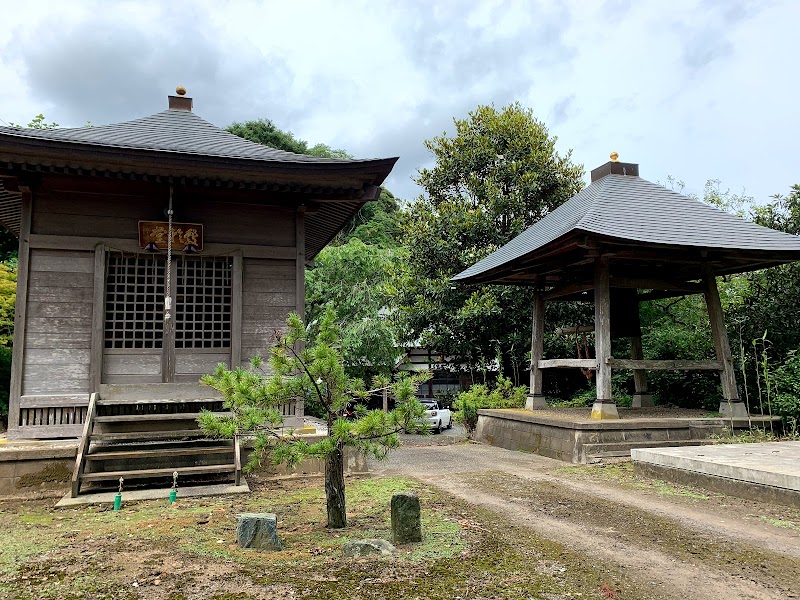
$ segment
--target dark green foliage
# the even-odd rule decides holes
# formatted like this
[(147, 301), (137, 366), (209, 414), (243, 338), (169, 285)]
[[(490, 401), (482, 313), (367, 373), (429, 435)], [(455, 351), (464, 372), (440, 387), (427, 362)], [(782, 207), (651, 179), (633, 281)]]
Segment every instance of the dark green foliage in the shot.
[(12, 350), (11, 346), (0, 346), (0, 420), (5, 421), (8, 415), (9, 397), (9, 390), (11, 374)]
[(399, 201), (387, 190), (383, 189), (378, 200), (364, 204), (358, 212), (342, 229), (333, 241), (333, 245), (341, 245), (352, 239), (358, 239), (367, 245), (372, 245), (384, 248), (395, 248), (401, 244), (401, 225), (402, 211)]
[(261, 119), (250, 121), (243, 123), (234, 122), (226, 128), (228, 132), (253, 142), (290, 152), (328, 158), (352, 158), (343, 150), (333, 149), (324, 144), (318, 144), (310, 147), (306, 141), (298, 139), (291, 133), (279, 129), (270, 119)]
[(388, 286), (392, 275), (404, 255), (402, 249), (365, 244), (356, 236), (343, 245), (325, 247), (316, 258), (314, 267), (306, 270), (306, 312), (313, 336), (317, 330), (317, 325), (326, 310), (331, 309), (342, 334), (342, 350), (346, 372), (351, 376), (367, 379), (377, 374), (392, 372), (403, 350), (396, 345), (394, 333), (385, 310), (388, 300)]
[(437, 161), (433, 168), (421, 170), (417, 179), (425, 194), (409, 207), (403, 226), (403, 242), (409, 253), (408, 268), (398, 279), (395, 297), (396, 317), (405, 342), (418, 343), (453, 358), (453, 362), (476, 370), (499, 355), (505, 372), (517, 382), (521, 372), (526, 369), (526, 354), (529, 348), (530, 292), (524, 288), (512, 286), (467, 286), (450, 284), (451, 277), (492, 252), (576, 193), (582, 185), (582, 167), (572, 164), (570, 152), (562, 157), (555, 150), (555, 139), (529, 110), (515, 104), (499, 110), (488, 106), (479, 107), (463, 120), (455, 120), (456, 134), (453, 138), (443, 135), (425, 143)]
[(800, 354), (794, 350), (789, 352), (788, 356), (785, 361), (774, 370), (774, 382), (776, 393), (771, 403), (774, 413), (783, 416), (793, 419), (796, 425), (800, 423)]

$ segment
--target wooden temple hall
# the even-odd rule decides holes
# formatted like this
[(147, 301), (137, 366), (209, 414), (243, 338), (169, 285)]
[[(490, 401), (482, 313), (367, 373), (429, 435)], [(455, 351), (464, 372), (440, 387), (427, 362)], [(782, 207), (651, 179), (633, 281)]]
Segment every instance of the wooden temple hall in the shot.
[[(646, 377), (649, 370), (712, 370), (720, 373), (722, 388), (720, 412), (723, 416), (747, 417), (747, 411), (739, 393), (716, 280), (718, 276), (746, 272), (800, 259), (800, 238), (756, 225), (640, 178), (638, 164), (618, 162), (616, 153), (612, 153), (611, 161), (591, 172), (591, 184), (503, 247), (453, 278), (461, 283), (486, 283), (530, 286), (533, 291), (530, 395), (528, 409), (546, 407), (542, 384), (545, 371), (552, 368), (582, 368), (596, 371), (597, 397), (591, 413), (591, 419), (615, 419), (619, 415), (612, 396), (611, 375), (613, 369), (633, 369), (635, 384), (634, 407), (653, 406)], [(716, 356), (711, 360), (644, 360), (638, 306), (641, 301), (703, 293), (707, 307)], [(572, 333), (595, 332), (595, 358), (547, 359), (543, 355), (545, 301), (580, 300), (594, 302), (594, 324), (576, 324)], [(630, 338), (630, 356), (612, 356), (611, 341), (615, 338)]]
[[(12, 439), (80, 437), (88, 472), (117, 472), (93, 450), (102, 442), (153, 442), (152, 455), (168, 456), (168, 438), (197, 436), (195, 419), (200, 407), (220, 408), (212, 390), (198, 386), (199, 378), (220, 363), (230, 366), (245, 365), (254, 354), (266, 356), (275, 331), (283, 326), (289, 312), (304, 310), (304, 268), (364, 203), (375, 198), (397, 159), (339, 160), (292, 154), (244, 140), (212, 125), (192, 112), (192, 100), (180, 86), (164, 111), (132, 121), (88, 128), (41, 130), (0, 127), (0, 223), (19, 237), (19, 265), (8, 436)], [(181, 448), (173, 452), (183, 457), (193, 452), (207, 462), (215, 450)], [(303, 417), (303, 403), (283, 407), (288, 419)], [(145, 457), (124, 454), (128, 471), (134, 458)]]

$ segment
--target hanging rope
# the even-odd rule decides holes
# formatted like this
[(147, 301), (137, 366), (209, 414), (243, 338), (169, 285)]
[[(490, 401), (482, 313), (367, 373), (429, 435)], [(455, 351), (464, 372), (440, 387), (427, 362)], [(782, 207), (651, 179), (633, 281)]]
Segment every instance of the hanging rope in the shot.
[(167, 215), (168, 217), (168, 230), (167, 253), (166, 276), (165, 287), (164, 310), (164, 321), (166, 322), (171, 319), (172, 300), (171, 295), (171, 270), (173, 229), (173, 186), (170, 184), (169, 193), (169, 199)]

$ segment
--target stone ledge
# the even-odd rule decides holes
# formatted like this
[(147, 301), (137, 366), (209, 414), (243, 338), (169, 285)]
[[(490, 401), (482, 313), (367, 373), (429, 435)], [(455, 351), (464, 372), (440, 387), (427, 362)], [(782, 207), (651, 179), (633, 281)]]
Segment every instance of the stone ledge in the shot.
[(800, 493), (796, 491), (722, 477), (675, 468), (634, 461), (633, 466), (634, 472), (640, 475), (648, 477), (696, 487), (728, 495), (755, 501), (784, 505), (795, 508), (800, 505)]

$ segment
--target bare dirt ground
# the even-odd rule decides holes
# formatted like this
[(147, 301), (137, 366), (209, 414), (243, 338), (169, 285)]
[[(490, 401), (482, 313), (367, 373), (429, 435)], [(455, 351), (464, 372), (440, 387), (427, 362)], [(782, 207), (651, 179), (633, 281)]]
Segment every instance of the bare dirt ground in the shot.
[(800, 598), (800, 510), (748, 501), (700, 490), (641, 478), (633, 474), (629, 464), (579, 467), (542, 457), (475, 444), (425, 446), (418, 443), (401, 448), (386, 461), (372, 466), (377, 472), (414, 477), (474, 505), (505, 517), (512, 523), (628, 575), (657, 598), (689, 598), (701, 600), (741, 598), (758, 599)]

